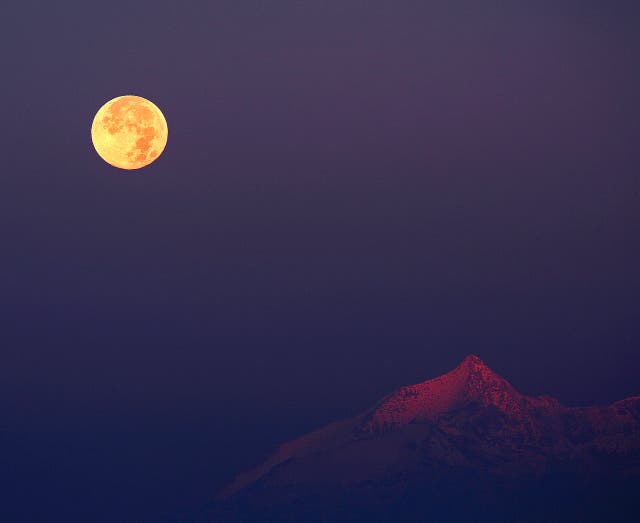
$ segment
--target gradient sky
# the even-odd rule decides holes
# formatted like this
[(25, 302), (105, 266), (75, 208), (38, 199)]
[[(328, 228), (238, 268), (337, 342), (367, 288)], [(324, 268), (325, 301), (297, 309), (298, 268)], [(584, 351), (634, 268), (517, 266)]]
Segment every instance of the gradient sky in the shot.
[[(0, 203), (0, 328), (2, 356), (0, 367), (0, 481), (7, 499), (0, 511), (73, 520), (109, 521), (122, 514), (141, 520), (203, 504), (235, 473), (258, 462), (272, 446), (335, 419), (355, 414), (397, 387), (441, 374), (473, 352), (525, 393), (548, 393), (569, 404), (605, 403), (638, 393), (640, 365), (640, 35), (635, 2), (582, 0), (501, 2), (453, 1), (132, 1), (69, 2), (25, 1), (3, 7), (1, 44), (3, 109)], [(106, 100), (124, 94), (144, 95), (162, 108), (169, 125), (169, 143), (162, 157), (152, 166), (132, 174), (109, 167), (93, 151), (89, 131), (93, 115)]]

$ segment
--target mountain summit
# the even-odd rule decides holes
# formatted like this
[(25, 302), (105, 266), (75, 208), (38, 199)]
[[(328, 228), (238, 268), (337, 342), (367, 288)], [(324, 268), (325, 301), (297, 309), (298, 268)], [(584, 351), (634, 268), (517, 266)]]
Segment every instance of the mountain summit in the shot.
[(378, 432), (397, 428), (410, 423), (433, 420), (444, 413), (452, 411), (465, 405), (470, 402), (475, 402), (485, 407), (491, 406), (505, 413), (520, 418), (532, 408), (549, 409), (556, 408), (560, 404), (549, 398), (533, 398), (521, 395), (510, 383), (495, 373), (477, 356), (469, 355), (453, 370), (439, 377), (414, 385), (404, 387), (387, 397), (367, 415), (366, 430)]
[[(350, 419), (333, 423), (282, 446), (262, 465), (240, 476), (219, 495), (218, 500), (226, 507), (252, 506), (275, 509), (273, 521), (285, 521), (277, 506), (289, 511), (300, 502), (311, 511), (331, 506), (339, 499), (342, 506), (351, 507), (344, 514), (331, 513), (317, 521), (358, 521), (361, 508), (363, 521), (371, 516), (370, 508), (375, 506), (375, 515), (390, 510), (389, 520), (400, 521), (403, 510), (409, 521), (424, 521), (422, 510), (439, 506), (439, 521), (448, 521), (446, 500), (454, 500), (464, 492), (484, 491), (493, 502), (511, 507), (512, 500), (534, 492), (553, 497), (556, 491), (548, 491), (549, 485), (561, 485), (580, 498), (593, 496), (587, 487), (608, 491), (612, 485), (623, 485), (615, 491), (624, 493), (629, 485), (640, 486), (640, 397), (632, 397), (605, 407), (567, 407), (548, 396), (533, 397), (521, 394), (506, 380), (495, 373), (478, 356), (470, 355), (448, 373), (421, 383), (400, 388), (366, 411)], [(571, 515), (563, 511), (559, 521), (574, 521)], [(299, 513), (299, 520), (316, 521), (306, 513)], [(605, 503), (606, 520), (611, 521), (611, 513)], [(549, 514), (543, 513), (544, 521), (555, 521)], [(500, 521), (512, 521), (503, 513)], [(566, 508), (567, 500), (557, 502)], [(461, 512), (455, 518), (467, 518)], [(589, 521), (584, 516), (575, 521)], [(482, 505), (484, 497), (475, 500)]]

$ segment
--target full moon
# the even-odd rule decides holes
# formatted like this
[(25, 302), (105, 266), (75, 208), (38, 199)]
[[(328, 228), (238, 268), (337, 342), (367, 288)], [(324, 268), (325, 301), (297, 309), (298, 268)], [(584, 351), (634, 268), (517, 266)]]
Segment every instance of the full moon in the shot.
[(91, 135), (94, 148), (102, 159), (113, 166), (123, 169), (132, 170), (141, 168), (155, 161), (163, 151), (166, 145), (168, 136), (168, 129), (166, 121), (160, 109), (152, 102), (139, 96), (127, 95), (115, 98), (107, 102), (99, 109), (94, 118), (91, 129)]

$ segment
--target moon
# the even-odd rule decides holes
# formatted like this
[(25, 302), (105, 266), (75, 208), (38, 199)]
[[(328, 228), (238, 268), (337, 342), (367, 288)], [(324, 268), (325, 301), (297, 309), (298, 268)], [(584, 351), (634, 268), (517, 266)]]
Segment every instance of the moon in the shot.
[(127, 95), (114, 98), (105, 103), (96, 113), (91, 128), (91, 136), (93, 145), (98, 154), (103, 160), (111, 165), (121, 169), (132, 170), (139, 169), (152, 163), (161, 155), (166, 145), (168, 137), (168, 130), (167, 123), (160, 109), (152, 102), (142, 97), (131, 95)]

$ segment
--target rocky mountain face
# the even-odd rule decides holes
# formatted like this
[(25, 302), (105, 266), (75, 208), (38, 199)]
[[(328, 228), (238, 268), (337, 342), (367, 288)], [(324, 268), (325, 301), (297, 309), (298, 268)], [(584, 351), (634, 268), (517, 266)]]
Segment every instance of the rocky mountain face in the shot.
[(327, 426), (281, 446), (264, 464), (236, 478), (220, 495), (209, 516), (215, 520), (252, 521), (606, 521), (640, 521), (636, 498), (640, 484), (640, 397), (629, 398), (605, 407), (570, 408), (549, 397), (524, 396), (475, 356), (469, 356), (450, 372), (422, 383), (401, 388), (364, 413)]

